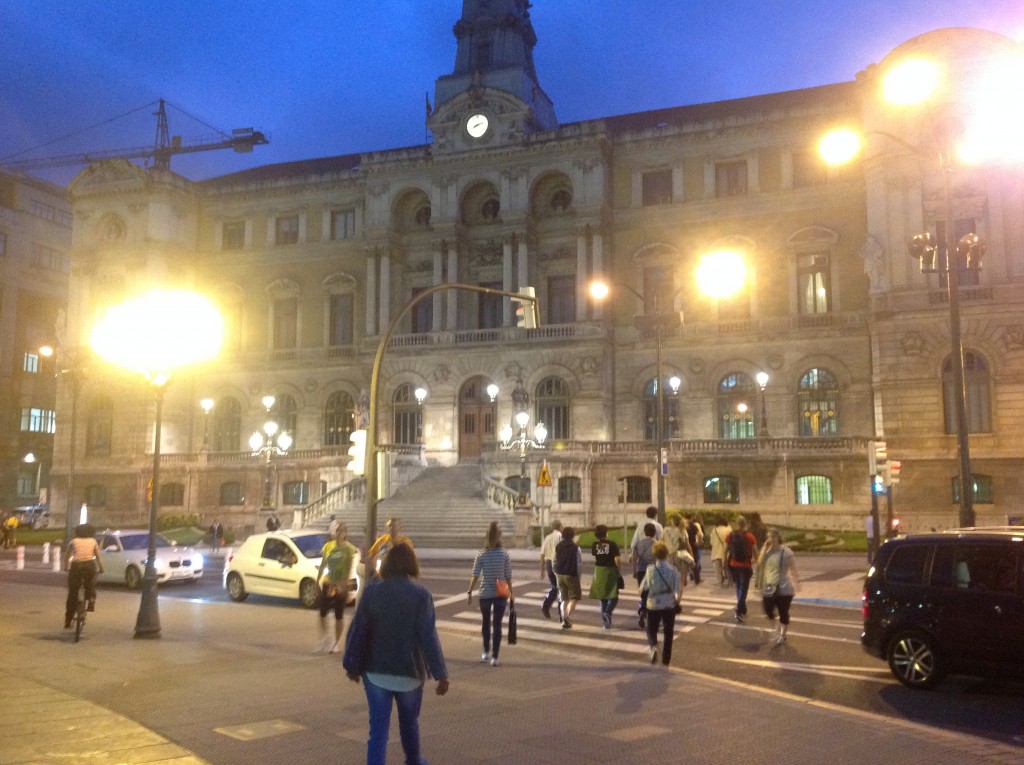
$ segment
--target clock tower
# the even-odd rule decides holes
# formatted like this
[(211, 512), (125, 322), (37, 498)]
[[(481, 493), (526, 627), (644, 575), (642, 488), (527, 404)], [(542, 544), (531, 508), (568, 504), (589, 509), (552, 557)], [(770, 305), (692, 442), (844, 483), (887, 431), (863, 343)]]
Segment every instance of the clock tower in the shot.
[(462, 16), (453, 29), (457, 42), (455, 66), (453, 73), (437, 78), (435, 90), (435, 110), (428, 120), (428, 126), (434, 134), (437, 149), (442, 150), (513, 141), (527, 134), (555, 129), (558, 125), (552, 103), (538, 82), (533, 59), (533, 50), (537, 40), (530, 18), (528, 0), (464, 0)]

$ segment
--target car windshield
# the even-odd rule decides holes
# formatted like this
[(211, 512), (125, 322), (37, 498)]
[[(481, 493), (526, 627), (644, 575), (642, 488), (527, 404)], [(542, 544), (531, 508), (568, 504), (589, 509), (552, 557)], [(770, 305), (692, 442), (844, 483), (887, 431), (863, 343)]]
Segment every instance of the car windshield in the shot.
[[(122, 545), (125, 550), (144, 550), (148, 548), (148, 533), (139, 533), (137, 534), (125, 534), (119, 535)], [(172, 546), (169, 540), (158, 534), (156, 537), (156, 548), (166, 548)]]
[(329, 539), (329, 534), (324, 533), (320, 534), (312, 534), (293, 537), (292, 540), (295, 545), (304, 556), (308, 558), (317, 558), (321, 557), (322, 548)]

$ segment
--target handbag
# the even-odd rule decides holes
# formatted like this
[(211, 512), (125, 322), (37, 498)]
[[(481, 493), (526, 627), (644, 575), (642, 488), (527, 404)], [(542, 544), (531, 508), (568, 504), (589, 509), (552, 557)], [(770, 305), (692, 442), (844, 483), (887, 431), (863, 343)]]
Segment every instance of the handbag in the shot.
[(495, 588), (497, 597), (508, 599), (511, 597), (511, 589), (508, 581), (504, 579), (497, 579)]
[(514, 604), (510, 604), (508, 629), (507, 634), (507, 642), (509, 645), (513, 645), (517, 644), (517, 618)]
[(624, 589), (625, 585), (625, 580), (621, 573), (619, 573), (617, 579), (617, 588), (620, 590)]
[[(682, 608), (681, 603), (677, 600), (674, 605), (674, 612), (677, 616), (682, 613)], [(654, 570), (665, 585), (669, 587), (669, 584), (662, 574), (660, 570), (655, 566)]]
[(779, 572), (780, 582), (766, 583), (762, 586), (762, 596), (769, 599), (775, 595), (781, 582), (782, 572), (782, 568), (784, 560), (784, 557), (781, 546), (779, 552), (780, 559), (779, 564)]

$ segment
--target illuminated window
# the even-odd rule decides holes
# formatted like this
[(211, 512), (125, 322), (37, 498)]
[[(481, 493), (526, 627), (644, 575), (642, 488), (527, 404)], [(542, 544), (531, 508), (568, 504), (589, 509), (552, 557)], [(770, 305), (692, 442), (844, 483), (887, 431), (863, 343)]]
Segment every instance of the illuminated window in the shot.
[(719, 475), (721, 476), (711, 476), (704, 479), (704, 504), (729, 503), (739, 503), (739, 479), (733, 476)]
[(832, 483), (830, 477), (819, 475), (809, 475), (796, 477), (796, 504), (802, 505), (823, 504), (832, 504)]
[(807, 371), (800, 380), (798, 392), (799, 419), (800, 435), (805, 437), (826, 436), (833, 436), (838, 434), (837, 412), (838, 408), (838, 384), (834, 375), (826, 369), (814, 368)]
[(354, 402), (352, 397), (344, 391), (337, 391), (328, 398), (325, 409), (324, 420), (324, 446), (341, 446), (349, 443), (354, 421)]

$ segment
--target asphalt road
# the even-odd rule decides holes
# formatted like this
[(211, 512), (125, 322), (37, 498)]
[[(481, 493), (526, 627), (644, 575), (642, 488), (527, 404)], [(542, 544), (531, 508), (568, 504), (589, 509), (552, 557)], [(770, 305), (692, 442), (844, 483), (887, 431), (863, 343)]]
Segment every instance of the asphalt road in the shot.
[[(684, 597), (684, 612), (677, 620), (673, 666), (725, 682), (757, 687), (785, 696), (976, 735), (1000, 742), (1024, 746), (1024, 684), (952, 677), (933, 692), (912, 691), (898, 684), (883, 663), (865, 654), (859, 645), (860, 613), (856, 608), (795, 603), (788, 642), (781, 646), (772, 645), (757, 597), (751, 598), (748, 624), (738, 626), (733, 620), (731, 591), (706, 581), (698, 587), (689, 586)], [(594, 662), (646, 661), (646, 634), (639, 629), (635, 615), (637, 597), (631, 580), (618, 607), (613, 630), (601, 630), (596, 601), (582, 600), (571, 631), (560, 629), (557, 619), (546, 620), (539, 609), (547, 586), (542, 580), (516, 578), (516, 587), (520, 643), (556, 652), (593, 656)], [(441, 631), (473, 640), (479, 633), (479, 612), (465, 603), (470, 565), (464, 561), (422, 561), (422, 580), (434, 594)], [(281, 613), (305, 611), (297, 602), (251, 595), (244, 604), (232, 604), (221, 586), (222, 559), (211, 558), (201, 582), (162, 586), (159, 598), (228, 605), (243, 612), (269, 608)], [(2, 567), (0, 580), (62, 587), (64, 575), (41, 571), (15, 571)], [(821, 562), (817, 576), (850, 577), (850, 558), (833, 564)], [(124, 588), (101, 585), (101, 603), (105, 592), (121, 592)], [(314, 638), (316, 615), (309, 612), (311, 646)]]

